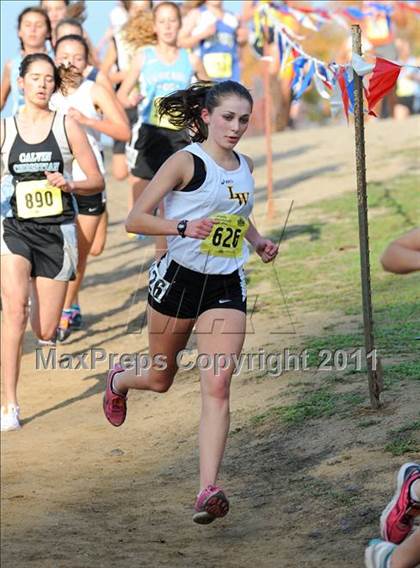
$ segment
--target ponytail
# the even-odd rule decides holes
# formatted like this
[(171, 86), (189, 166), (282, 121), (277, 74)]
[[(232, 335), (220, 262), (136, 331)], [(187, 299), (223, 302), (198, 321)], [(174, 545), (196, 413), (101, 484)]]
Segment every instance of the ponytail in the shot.
[(201, 111), (205, 107), (206, 95), (213, 88), (213, 83), (209, 82), (200, 82), (192, 85), (187, 89), (183, 90), (179, 90), (160, 99), (158, 106), (158, 113), (161, 118), (164, 114), (168, 121), (173, 125), (180, 129), (188, 129), (194, 132), (192, 139), (193, 142), (201, 142), (207, 138), (207, 126), (201, 117)]
[(84, 79), (83, 75), (75, 66), (71, 65), (65, 65), (63, 64), (58, 67), (58, 72), (60, 83), (60, 92), (66, 97), (71, 89), (76, 89), (80, 86)]

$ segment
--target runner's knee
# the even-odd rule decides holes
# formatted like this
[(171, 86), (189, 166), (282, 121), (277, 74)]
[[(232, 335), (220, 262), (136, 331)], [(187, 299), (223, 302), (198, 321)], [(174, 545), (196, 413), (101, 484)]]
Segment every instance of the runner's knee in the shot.
[(150, 380), (150, 386), (152, 391), (160, 393), (164, 393), (168, 391), (172, 384), (174, 379), (175, 373), (168, 369), (164, 372), (162, 371), (157, 371), (155, 372), (151, 371)]
[(206, 382), (205, 389), (205, 396), (213, 399), (214, 400), (224, 401), (229, 399), (230, 389), (230, 373), (225, 372), (221, 372), (218, 376), (214, 376), (210, 379), (207, 377), (204, 378), (204, 382)]
[(34, 332), (37, 336), (39, 340), (44, 341), (49, 341), (53, 339), (54, 339), (56, 333), (57, 325), (49, 325), (47, 326), (39, 327), (38, 329), (34, 329)]

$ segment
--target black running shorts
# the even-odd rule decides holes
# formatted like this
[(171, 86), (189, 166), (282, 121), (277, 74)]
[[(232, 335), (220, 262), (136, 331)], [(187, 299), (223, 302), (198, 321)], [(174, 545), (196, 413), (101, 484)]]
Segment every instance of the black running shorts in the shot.
[(244, 272), (242, 268), (230, 274), (224, 275), (213, 275), (205, 274), (191, 270), (182, 266), (172, 259), (162, 275), (162, 261), (152, 263), (149, 273), (149, 290), (148, 301), (149, 305), (162, 314), (183, 319), (195, 319), (204, 312), (211, 309), (235, 309), (246, 313), (246, 289)]
[(97, 216), (101, 215), (106, 209), (105, 192), (101, 192), (93, 195), (82, 195), (74, 194), (77, 202), (78, 213), (82, 215)]
[[(138, 110), (136, 106), (135, 108), (131, 108), (125, 109), (125, 112), (129, 122), (131, 129), (135, 125), (138, 120)], [(126, 150), (126, 141), (114, 140), (113, 145), (113, 154), (125, 154)]]
[(185, 130), (178, 131), (146, 124), (142, 124), (138, 133), (134, 148), (137, 153), (134, 165), (131, 170), (132, 175), (139, 178), (150, 180), (161, 166), (172, 154), (190, 144), (190, 140), (188, 135)]
[(31, 277), (43, 277), (61, 281), (74, 280), (77, 267), (77, 240), (75, 223), (55, 224), (38, 223), (30, 220), (21, 221), (14, 218), (5, 218), (2, 222), (1, 255), (14, 254), (25, 258), (32, 264)]

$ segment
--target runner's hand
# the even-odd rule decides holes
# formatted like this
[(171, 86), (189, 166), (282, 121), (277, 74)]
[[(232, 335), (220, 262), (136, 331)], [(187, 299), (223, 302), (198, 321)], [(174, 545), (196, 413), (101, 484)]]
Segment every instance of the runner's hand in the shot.
[(54, 186), (59, 188), (62, 191), (70, 193), (73, 189), (70, 184), (66, 181), (63, 175), (59, 172), (47, 172), (46, 170), (45, 174), (49, 183)]
[(196, 35), (200, 38), (200, 42), (216, 34), (216, 23), (212, 23), (200, 33)]
[(268, 239), (260, 238), (255, 247), (257, 254), (261, 257), (262, 261), (266, 263), (270, 262), (274, 260), (278, 253), (279, 246)]
[(87, 117), (79, 111), (76, 109), (72, 107), (71, 106), (68, 110), (67, 115), (71, 118), (78, 122), (79, 124), (83, 125), (87, 121)]
[(216, 221), (212, 219), (205, 218), (191, 221), (188, 221), (187, 226), (185, 233), (185, 236), (193, 238), (201, 239), (205, 239), (211, 232), (212, 228)]
[(128, 99), (130, 106), (126, 108), (134, 108), (138, 106), (141, 101), (145, 98), (144, 96), (138, 93), (130, 93), (130, 96), (129, 94)]

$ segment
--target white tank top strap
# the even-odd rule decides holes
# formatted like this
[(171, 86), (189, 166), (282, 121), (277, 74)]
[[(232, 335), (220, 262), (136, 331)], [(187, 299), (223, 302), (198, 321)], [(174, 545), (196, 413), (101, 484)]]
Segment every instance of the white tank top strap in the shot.
[(6, 156), (10, 155), (9, 154), (18, 132), (16, 126), (15, 117), (11, 116), (3, 119), (4, 129), (4, 140), (1, 149), (2, 153)]
[(65, 177), (71, 178), (72, 164), (73, 160), (73, 156), (70, 145), (66, 129), (66, 117), (63, 113), (56, 112), (55, 116), (53, 121), (52, 128), (53, 133), (61, 152), (63, 158), (64, 166), (64, 173)]

